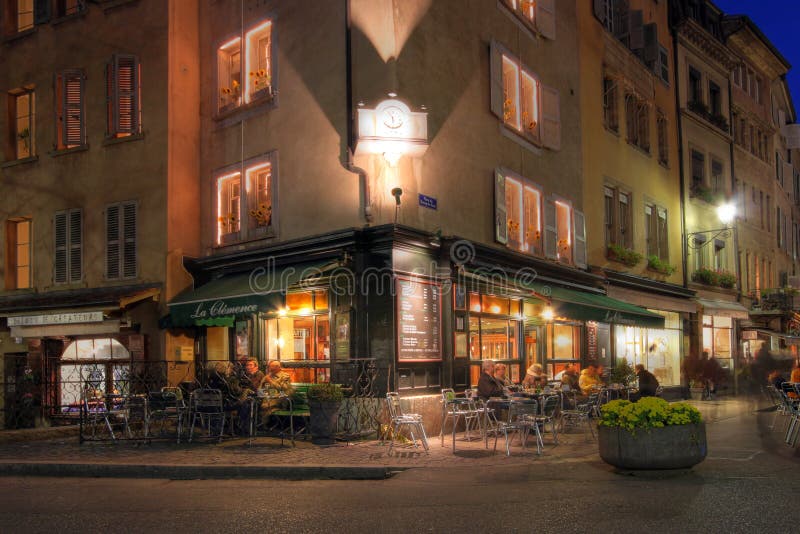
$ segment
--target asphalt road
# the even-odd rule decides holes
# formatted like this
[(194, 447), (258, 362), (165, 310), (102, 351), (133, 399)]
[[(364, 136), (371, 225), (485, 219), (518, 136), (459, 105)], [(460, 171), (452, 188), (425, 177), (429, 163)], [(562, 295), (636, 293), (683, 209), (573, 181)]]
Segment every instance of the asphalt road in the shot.
[(385, 481), (187, 481), (96, 479), (0, 478), (0, 531), (5, 532), (495, 532), (752, 532), (787, 531), (787, 525), (796, 522), (800, 481), (797, 469), (754, 470), (746, 466), (764, 463), (743, 457), (737, 460), (707, 460), (707, 465), (690, 474), (635, 476), (615, 474), (600, 463), (572, 463), (479, 473), (462, 470), (407, 471)]
[(626, 532), (795, 532), (800, 491), (800, 458), (761, 423), (757, 424), (751, 412), (723, 417), (709, 435), (709, 458), (689, 473), (618, 474), (597, 459), (588, 461), (534, 462), (522, 468), (509, 466), (482, 472), (464, 468), (409, 470), (384, 481), (304, 481), (206, 480), (192, 481), (68, 478), (0, 478), (0, 532), (295, 532)]

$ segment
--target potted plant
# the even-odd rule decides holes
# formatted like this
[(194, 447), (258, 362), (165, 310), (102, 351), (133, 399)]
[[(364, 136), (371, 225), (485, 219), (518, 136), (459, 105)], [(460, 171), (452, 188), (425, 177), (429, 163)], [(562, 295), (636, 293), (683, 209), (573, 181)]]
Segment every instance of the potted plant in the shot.
[(649, 255), (647, 259), (648, 260), (647, 267), (649, 270), (657, 272), (668, 276), (674, 274), (676, 267), (666, 262), (661, 260), (657, 255)]
[(333, 437), (337, 424), (339, 411), (343, 400), (343, 393), (340, 384), (324, 383), (309, 385), (307, 396), (310, 413), (310, 430), (313, 444), (333, 444)]
[(621, 359), (616, 364), (609, 374), (609, 383), (616, 384), (628, 385), (632, 383), (636, 380), (635, 372), (627, 360)]
[(718, 282), (719, 286), (723, 288), (730, 289), (735, 288), (737, 280), (735, 275), (727, 271), (718, 271)]
[(602, 407), (600, 420), (598, 424), (599, 452), (602, 460), (620, 469), (684, 469), (689, 468), (704, 460), (707, 454), (706, 431), (700, 412), (691, 405), (681, 402), (671, 404), (658, 397), (645, 397), (636, 402), (621, 400), (611, 401)]
[(608, 252), (608, 258), (615, 261), (618, 261), (630, 267), (637, 265), (643, 258), (643, 255), (631, 249), (612, 243), (607, 246)]
[(690, 354), (685, 359), (682, 366), (684, 376), (689, 387), (689, 397), (693, 400), (702, 400), (704, 389), (703, 373), (704, 369), (704, 361), (699, 358), (696, 354)]

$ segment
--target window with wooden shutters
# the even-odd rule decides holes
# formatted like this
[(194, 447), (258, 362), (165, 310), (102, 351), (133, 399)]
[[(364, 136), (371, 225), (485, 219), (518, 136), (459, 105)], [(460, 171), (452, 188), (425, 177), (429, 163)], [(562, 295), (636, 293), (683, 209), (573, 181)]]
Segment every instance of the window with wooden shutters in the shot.
[(134, 278), (137, 276), (137, 204), (133, 202), (124, 202), (107, 206), (106, 211), (106, 279)]
[(558, 92), (543, 85), (535, 73), (524, 65), (506, 49), (497, 43), (492, 41), (490, 53), (491, 99), (491, 111), (512, 131), (537, 144), (541, 142), (545, 146), (556, 149), (560, 147), (560, 118), (558, 110)]
[(277, 153), (273, 151), (221, 169), (215, 175), (213, 182), (214, 208), (213, 212), (216, 228), (216, 244), (222, 246), (246, 240), (274, 236), (276, 229), (275, 205), (276, 199), (274, 193), (276, 178)]
[(81, 70), (66, 70), (56, 75), (56, 110), (57, 130), (56, 149), (61, 150), (79, 147), (85, 145), (85, 111), (84, 107), (85, 77)]
[(115, 138), (130, 136), (141, 132), (140, 78), (141, 69), (138, 58), (132, 55), (120, 54), (114, 56), (107, 66), (106, 71), (108, 130), (108, 137)]
[(30, 30), (34, 27), (34, 0), (11, 0), (10, 4), (11, 4), (13, 11), (7, 10), (5, 12), (13, 17), (15, 21), (14, 28), (18, 33)]
[(563, 200), (556, 200), (554, 203), (556, 215), (557, 259), (564, 263), (573, 263), (573, 211), (570, 203)]
[(80, 209), (75, 209), (56, 212), (54, 219), (54, 227), (55, 257), (53, 279), (56, 284), (81, 281), (82, 277), (82, 213)]
[(505, 203), (500, 212), (505, 213), (507, 243), (508, 247), (520, 252), (538, 255), (542, 253), (541, 247), (542, 235), (541, 207), (542, 195), (541, 188), (525, 178), (509, 171), (499, 171), (504, 179)]

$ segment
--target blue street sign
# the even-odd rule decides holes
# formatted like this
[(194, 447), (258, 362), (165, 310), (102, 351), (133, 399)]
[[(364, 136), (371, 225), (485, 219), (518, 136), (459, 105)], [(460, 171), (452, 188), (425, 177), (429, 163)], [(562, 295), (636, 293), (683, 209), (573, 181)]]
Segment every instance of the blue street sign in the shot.
[(419, 193), (419, 205), (426, 208), (437, 210), (438, 203), (436, 198), (424, 195)]

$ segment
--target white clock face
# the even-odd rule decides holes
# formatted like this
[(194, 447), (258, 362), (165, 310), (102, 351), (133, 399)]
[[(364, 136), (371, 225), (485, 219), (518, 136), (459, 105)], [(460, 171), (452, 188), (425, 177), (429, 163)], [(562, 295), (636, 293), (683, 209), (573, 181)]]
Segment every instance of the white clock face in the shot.
[(397, 129), (403, 126), (404, 122), (404, 114), (400, 108), (393, 106), (386, 108), (383, 112), (383, 124), (388, 128), (393, 129)]

